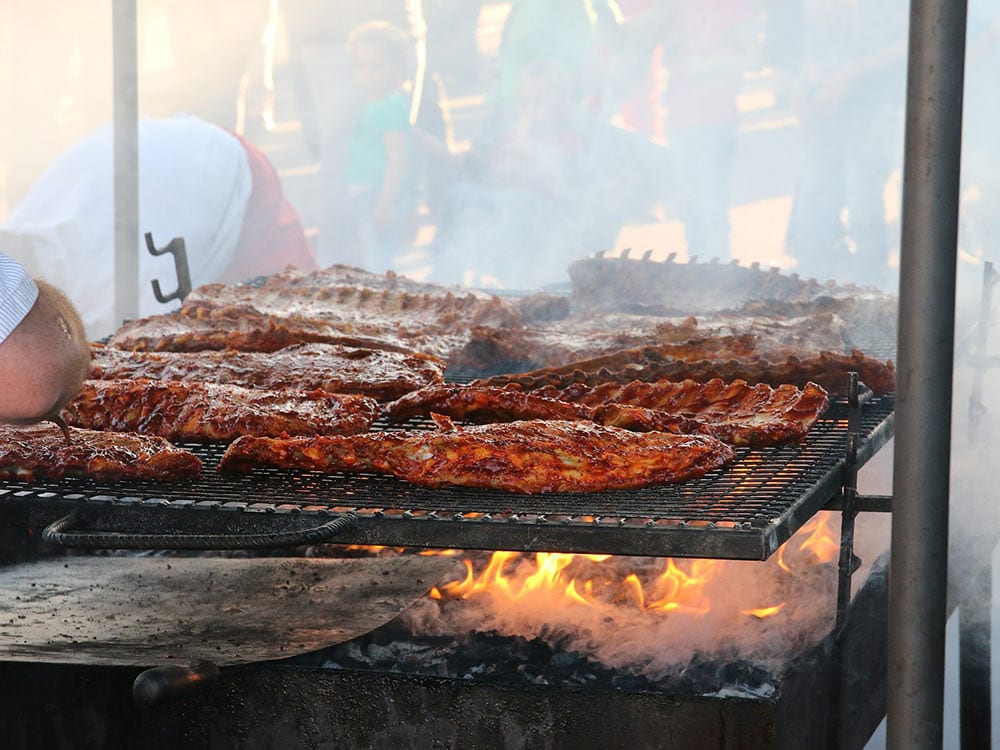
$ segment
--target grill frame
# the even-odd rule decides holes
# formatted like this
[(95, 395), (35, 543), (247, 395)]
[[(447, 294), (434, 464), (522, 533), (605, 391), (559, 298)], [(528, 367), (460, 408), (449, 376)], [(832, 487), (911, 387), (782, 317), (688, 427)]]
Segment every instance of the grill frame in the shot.
[[(520, 495), (468, 488), (430, 489), (416, 487), (393, 477), (369, 474), (346, 475), (264, 470), (242, 477), (226, 477), (214, 471), (224, 446), (185, 444), (205, 461), (205, 477), (182, 485), (146, 482), (103, 485), (81, 479), (30, 483), (10, 481), (0, 487), (0, 521), (44, 527), (72, 510), (83, 510), (91, 527), (100, 530), (127, 530), (131, 533), (175, 533), (180, 528), (196, 533), (272, 533), (306, 527), (350, 511), (357, 515), (357, 524), (336, 537), (336, 542), (377, 545), (523, 551), (552, 551), (630, 555), (765, 560), (817, 512), (839, 496), (843, 485), (847, 443), (853, 421), (858, 423), (858, 466), (865, 464), (893, 435), (894, 395), (868, 399), (852, 416), (846, 399), (836, 399), (800, 445), (738, 450), (737, 461), (698, 480), (637, 490), (588, 494)], [(403, 429), (427, 427), (426, 421), (403, 425)]]

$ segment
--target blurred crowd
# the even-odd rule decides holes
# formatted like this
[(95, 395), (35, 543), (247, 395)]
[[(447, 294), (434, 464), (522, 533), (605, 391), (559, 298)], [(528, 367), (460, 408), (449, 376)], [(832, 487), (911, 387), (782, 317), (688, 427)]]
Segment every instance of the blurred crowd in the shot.
[[(475, 0), (138, 0), (140, 112), (164, 120), (183, 112), (248, 140), (269, 140), (284, 121), (296, 121), (303, 151), (318, 173), (308, 238), (320, 266), (341, 261), (379, 271), (397, 269), (418, 243), (427, 252), (430, 280), (477, 286), (523, 289), (565, 283), (570, 262), (611, 246), (624, 226), (670, 220), (682, 223), (688, 255), (727, 260), (733, 255), (731, 217), (737, 199), (772, 196), (776, 181), (791, 199), (784, 248), (800, 275), (895, 289), (908, 15), (905, 2), (846, 0), (516, 0), (496, 4)], [(12, 212), (58, 154), (111, 119), (111, 3), (12, 0), (0, 9), (5, 96), (0, 114), (0, 219)], [(970, 1), (966, 149), (992, 146), (992, 70), (998, 14), (986, 0)], [(962, 247), (970, 257), (988, 254), (999, 184), (987, 161), (966, 158)], [(770, 149), (763, 175), (740, 171), (741, 160), (758, 148)], [(456, 124), (453, 102), (475, 100), (478, 116)], [(484, 18), (497, 26), (491, 40), (484, 31)]]

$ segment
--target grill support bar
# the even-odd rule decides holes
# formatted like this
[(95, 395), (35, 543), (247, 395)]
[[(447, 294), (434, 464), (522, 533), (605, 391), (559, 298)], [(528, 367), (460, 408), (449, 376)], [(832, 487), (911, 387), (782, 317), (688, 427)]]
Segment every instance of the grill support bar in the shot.
[(841, 668), (833, 687), (834, 692), (833, 709), (834, 718), (830, 722), (830, 747), (839, 747), (842, 731), (847, 717), (843, 716), (848, 677), (842, 652), (844, 635), (851, 598), (851, 585), (853, 575), (860, 565), (860, 560), (854, 553), (855, 520), (858, 513), (857, 507), (858, 447), (861, 425), (861, 411), (864, 400), (860, 396), (860, 386), (858, 374), (853, 372), (849, 374), (848, 405), (848, 417), (849, 431), (846, 442), (845, 461), (842, 474), (840, 547), (838, 563), (838, 582), (836, 620), (833, 636), (834, 647), (837, 655), (836, 661)]
[(862, 406), (868, 400), (861, 397), (861, 386), (858, 373), (853, 372), (849, 374), (848, 401), (848, 416), (849, 432), (847, 436), (845, 461), (843, 471), (843, 484), (841, 492), (841, 517), (840, 548), (838, 564), (838, 586), (836, 624), (835, 632), (840, 633), (844, 626), (851, 596), (851, 580), (860, 563), (854, 554), (854, 541), (855, 521), (858, 511), (856, 506), (859, 463), (858, 456), (858, 444), (860, 439)]

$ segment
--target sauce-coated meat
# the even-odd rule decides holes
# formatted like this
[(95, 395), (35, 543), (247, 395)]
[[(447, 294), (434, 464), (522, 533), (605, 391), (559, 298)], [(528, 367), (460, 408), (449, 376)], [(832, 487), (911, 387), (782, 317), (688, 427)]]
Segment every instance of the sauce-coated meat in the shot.
[(426, 487), (464, 486), (527, 494), (605, 491), (636, 488), (693, 479), (734, 459), (733, 448), (709, 436), (676, 435), (658, 432), (640, 433), (581, 421), (533, 420), (455, 428), (443, 417), (444, 430), (372, 433), (357, 436), (277, 439), (241, 438), (230, 445), (220, 463), (220, 471), (245, 472), (260, 467), (307, 469), (327, 472), (368, 471), (392, 474), (399, 478)]
[(267, 389), (322, 390), (331, 393), (351, 393), (367, 395), (378, 400), (391, 400), (418, 388), (443, 380), (444, 361), (432, 356), (416, 353), (407, 354), (374, 349), (356, 348), (325, 344), (308, 344), (285, 348), (272, 353), (227, 351), (184, 352), (130, 352), (95, 346), (90, 375), (93, 379), (145, 378), (168, 381), (198, 381)]
[(28, 427), (0, 426), (0, 477), (33, 481), (44, 479), (58, 480), (66, 476), (80, 476), (102, 481), (133, 479), (165, 481), (179, 481), (199, 476), (203, 467), (200, 459), (190, 452), (174, 446), (163, 438), (126, 433), (103, 432), (69, 427), (71, 439), (69, 445), (63, 433), (57, 426), (37, 425)]
[(352, 434), (368, 431), (378, 413), (378, 403), (366, 396), (328, 393), (321, 391), (262, 390), (210, 383), (138, 379), (134, 380), (89, 380), (85, 382), (81, 394), (64, 409), (63, 417), (68, 424), (95, 429), (153, 434), (170, 439), (204, 442), (229, 441), (243, 435), (272, 436), (291, 435)]

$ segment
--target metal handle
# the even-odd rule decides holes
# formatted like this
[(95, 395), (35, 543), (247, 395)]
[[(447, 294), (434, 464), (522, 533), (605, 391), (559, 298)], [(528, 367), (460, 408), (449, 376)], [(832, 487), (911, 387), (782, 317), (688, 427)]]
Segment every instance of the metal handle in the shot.
[(206, 660), (199, 660), (188, 665), (172, 664), (149, 669), (139, 674), (133, 682), (133, 699), (137, 706), (153, 707), (178, 698), (197, 695), (211, 688), (218, 678), (220, 673), (218, 666)]
[(168, 295), (163, 293), (158, 279), (151, 282), (154, 295), (158, 302), (165, 303), (175, 299), (182, 301), (192, 291), (192, 286), (186, 251), (186, 246), (183, 238), (178, 237), (174, 238), (162, 249), (155, 247), (151, 233), (144, 234), (147, 250), (151, 255), (158, 256), (169, 253), (173, 256), (178, 286), (176, 290)]
[(42, 536), (46, 542), (68, 548), (101, 549), (184, 550), (223, 550), (294, 546), (325, 541), (355, 525), (358, 517), (352, 512), (347, 512), (319, 526), (288, 532), (247, 534), (174, 534), (123, 533), (108, 531), (81, 531), (75, 530), (82, 522), (82, 515), (78, 509), (55, 521), (44, 529)]

